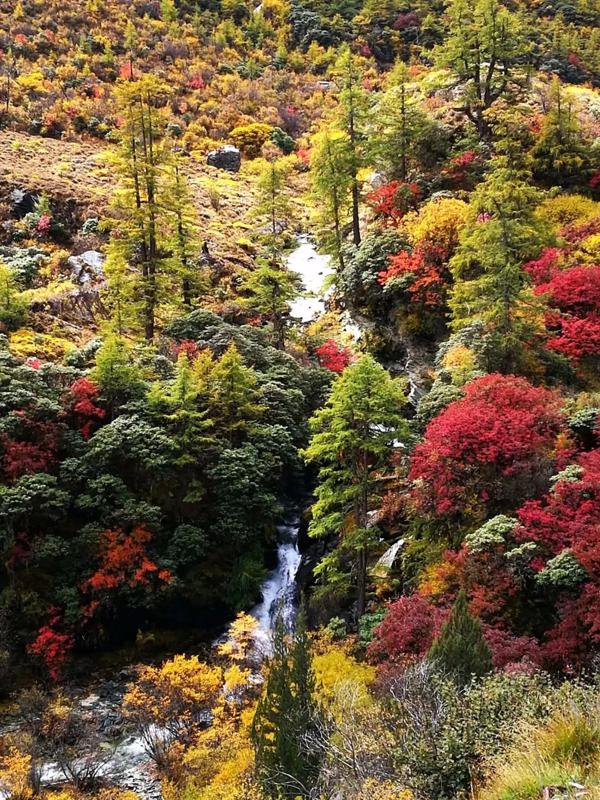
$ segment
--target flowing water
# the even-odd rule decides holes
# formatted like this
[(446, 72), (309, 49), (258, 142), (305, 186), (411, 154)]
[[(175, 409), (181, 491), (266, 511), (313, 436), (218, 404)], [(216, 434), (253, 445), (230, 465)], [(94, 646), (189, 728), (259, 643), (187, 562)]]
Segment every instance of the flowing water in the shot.
[(297, 604), (298, 590), (296, 579), (302, 558), (298, 548), (299, 519), (295, 518), (288, 523), (278, 527), (277, 565), (268, 575), (261, 589), (262, 599), (251, 612), (259, 624), (256, 636), (257, 647), (262, 654), (268, 654), (270, 647), (270, 640), (276, 619), (280, 614), (287, 629), (293, 626)]

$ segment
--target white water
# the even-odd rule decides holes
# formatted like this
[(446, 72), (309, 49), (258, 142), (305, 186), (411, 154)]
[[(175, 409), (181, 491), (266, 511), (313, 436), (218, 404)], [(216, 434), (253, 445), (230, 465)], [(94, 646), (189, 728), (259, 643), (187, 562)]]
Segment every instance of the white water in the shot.
[(296, 580), (302, 557), (298, 547), (299, 520), (295, 519), (289, 523), (278, 527), (277, 566), (269, 573), (261, 589), (262, 599), (251, 612), (259, 624), (256, 636), (257, 647), (264, 654), (268, 654), (270, 647), (270, 640), (275, 621), (280, 613), (287, 628), (293, 625), (296, 610), (297, 592)]
[[(335, 275), (335, 270), (332, 264), (331, 258), (318, 252), (309, 237), (302, 235), (298, 237), (298, 247), (287, 257), (287, 268), (301, 276), (304, 293), (290, 304), (290, 315), (304, 324), (309, 324), (327, 311), (327, 301), (333, 291), (324, 285), (327, 278)], [(361, 335), (360, 329), (351, 319), (347, 311), (341, 315), (342, 329), (357, 342)]]
[(329, 257), (318, 253), (308, 237), (304, 236), (298, 236), (298, 248), (288, 256), (287, 263), (288, 269), (299, 274), (302, 280), (304, 290), (304, 294), (290, 305), (291, 316), (305, 323), (311, 322), (326, 310), (323, 285), (326, 278), (334, 274), (334, 270)]

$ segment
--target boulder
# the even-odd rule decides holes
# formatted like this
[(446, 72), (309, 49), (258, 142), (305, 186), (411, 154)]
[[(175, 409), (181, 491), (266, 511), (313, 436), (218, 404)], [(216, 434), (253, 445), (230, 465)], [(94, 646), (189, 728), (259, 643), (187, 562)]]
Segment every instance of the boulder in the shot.
[(91, 283), (102, 283), (104, 280), (104, 270), (105, 256), (98, 251), (90, 250), (76, 256), (71, 256), (68, 260), (68, 264), (71, 270), (71, 280), (76, 284), (82, 286)]
[(24, 217), (28, 214), (34, 211), (36, 203), (39, 197), (37, 193), (30, 192), (22, 188), (16, 187), (10, 193), (11, 215), (20, 219)]
[(227, 145), (223, 147), (208, 153), (207, 160), (208, 165), (231, 172), (238, 172), (241, 167), (241, 153), (239, 149), (231, 145)]

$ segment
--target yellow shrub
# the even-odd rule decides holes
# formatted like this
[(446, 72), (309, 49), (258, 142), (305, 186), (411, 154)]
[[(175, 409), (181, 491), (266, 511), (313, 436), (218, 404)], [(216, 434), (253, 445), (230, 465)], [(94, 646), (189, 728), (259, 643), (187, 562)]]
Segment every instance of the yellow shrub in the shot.
[(457, 345), (449, 350), (446, 354), (442, 363), (444, 368), (450, 371), (452, 374), (453, 383), (459, 387), (471, 379), (473, 373), (477, 368), (477, 364), (475, 355), (472, 350), (463, 345)]
[(7, 755), (0, 758), (0, 787), (4, 788), (8, 793), (10, 800), (28, 800), (34, 795), (30, 785), (31, 756), (21, 752), (15, 748), (11, 748)]
[(268, 125), (260, 123), (252, 123), (247, 125), (239, 126), (232, 131), (230, 137), (232, 142), (236, 146), (249, 158), (255, 158), (259, 156), (263, 146), (270, 138), (273, 128)]
[(547, 199), (539, 206), (538, 213), (543, 219), (547, 219), (561, 227), (574, 223), (583, 223), (592, 219), (600, 214), (600, 204), (589, 198), (579, 195), (562, 194), (555, 197)]
[(315, 655), (312, 663), (316, 681), (316, 688), (318, 699), (325, 704), (332, 703), (336, 695), (336, 687), (342, 683), (350, 683), (356, 686), (362, 702), (369, 704), (369, 696), (368, 687), (373, 681), (375, 677), (375, 668), (370, 665), (359, 662), (346, 652), (342, 645), (332, 645), (325, 652)]
[(60, 360), (68, 353), (75, 349), (76, 345), (72, 341), (59, 337), (55, 337), (48, 334), (38, 333), (32, 330), (23, 328), (16, 331), (9, 338), (9, 349), (15, 355), (21, 358), (37, 357), (43, 360), (54, 361)]

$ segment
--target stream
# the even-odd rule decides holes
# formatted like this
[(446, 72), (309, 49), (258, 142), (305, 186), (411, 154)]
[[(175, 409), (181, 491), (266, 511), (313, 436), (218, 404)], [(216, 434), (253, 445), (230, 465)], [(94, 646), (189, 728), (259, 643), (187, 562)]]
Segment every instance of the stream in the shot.
[[(111, 680), (101, 681), (75, 693), (74, 701), (76, 705), (99, 721), (104, 741), (98, 751), (99, 777), (123, 789), (134, 791), (144, 800), (162, 800), (161, 788), (145, 749), (143, 739), (138, 735), (126, 735), (125, 722), (121, 711), (122, 699), (129, 681), (134, 677), (125, 671)], [(262, 599), (251, 612), (259, 624), (256, 636), (257, 656), (262, 657), (269, 653), (271, 637), (277, 615), (281, 613), (286, 626), (292, 627), (296, 611), (298, 595), (297, 578), (302, 558), (298, 546), (300, 519), (296, 512), (287, 518), (277, 527), (277, 565), (267, 575), (261, 588)], [(322, 292), (323, 282), (333, 271), (329, 258), (318, 253), (308, 237), (300, 236), (297, 248), (287, 258), (287, 267), (300, 275), (306, 292), (292, 304), (290, 310), (291, 316), (306, 325), (325, 311), (326, 303)], [(48, 762), (43, 765), (41, 775), (42, 785), (50, 787), (66, 782), (58, 763)], [(0, 719), (0, 734), (19, 729), (18, 719), (4, 725)], [(0, 800), (5, 800), (9, 796), (0, 787)]]

